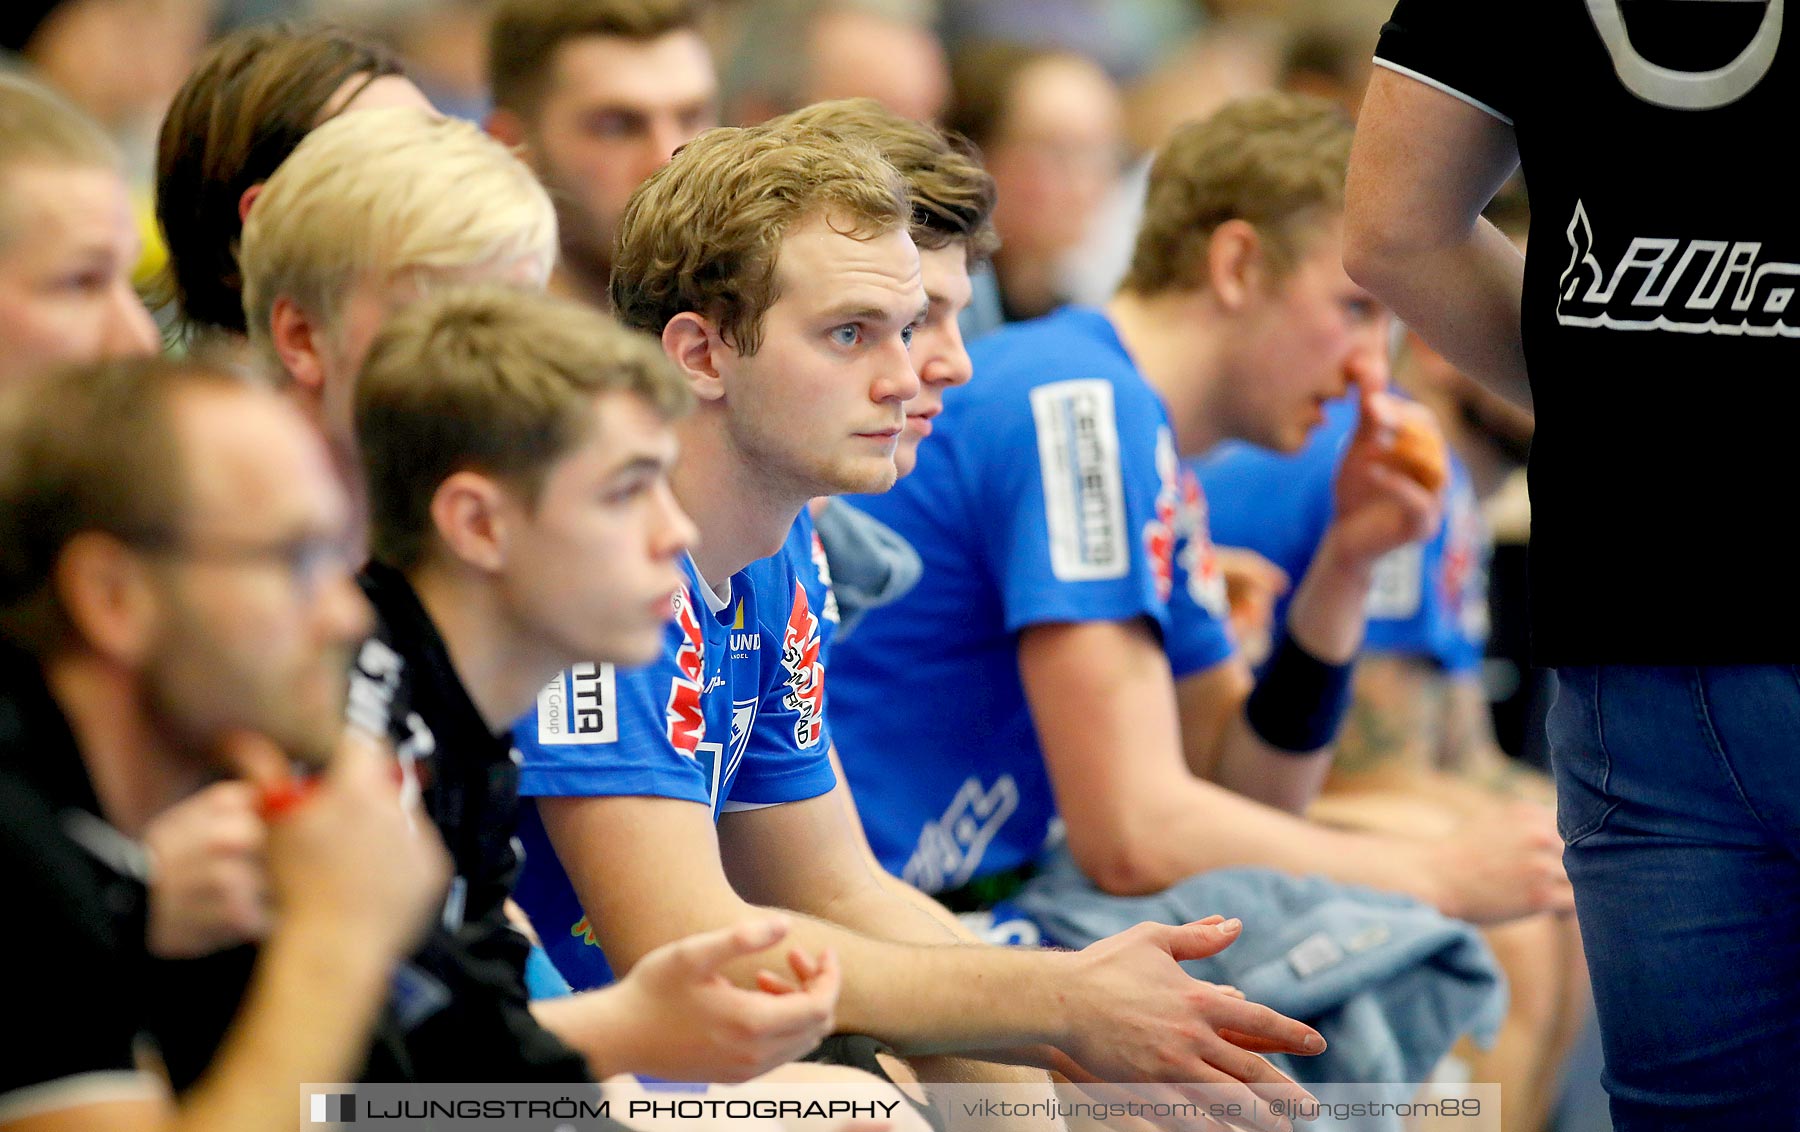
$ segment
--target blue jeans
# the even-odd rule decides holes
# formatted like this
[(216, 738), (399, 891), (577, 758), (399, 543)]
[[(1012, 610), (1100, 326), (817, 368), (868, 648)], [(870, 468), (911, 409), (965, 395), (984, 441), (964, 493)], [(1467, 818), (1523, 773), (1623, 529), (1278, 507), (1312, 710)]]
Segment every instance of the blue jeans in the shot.
[(1800, 670), (1776, 666), (1682, 668), (1612, 667), (1561, 669), (1548, 727), (1558, 786), (1558, 819), (1592, 976), (1606, 1059), (1605, 1082), (1617, 1132), (1737, 1128), (1800, 1129), (1800, 832)]

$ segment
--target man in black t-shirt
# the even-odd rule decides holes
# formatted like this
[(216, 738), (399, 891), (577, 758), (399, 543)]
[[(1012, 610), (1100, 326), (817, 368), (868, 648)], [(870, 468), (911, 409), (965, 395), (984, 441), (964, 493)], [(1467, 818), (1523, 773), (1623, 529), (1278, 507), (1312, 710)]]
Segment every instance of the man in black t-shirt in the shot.
[[(1601, 1021), (1615, 1125), (1620, 1128), (1795, 1127), (1793, 1098), (1778, 1093), (1800, 1050), (1800, 788), (1791, 767), (1800, 729), (1800, 590), (1781, 580), (1786, 538), (1765, 500), (1792, 475), (1792, 424), (1800, 413), (1800, 307), (1791, 304), (1800, 267), (1800, 212), (1784, 179), (1766, 175), (1763, 140), (1781, 135), (1800, 91), (1800, 62), (1783, 49), (1783, 4), (1597, 0), (1491, 5), (1445, 0), (1401, 0), (1382, 37), (1351, 167), (1347, 266), (1460, 369), (1536, 402), (1537, 430), (1530, 458), (1534, 659), (1556, 669), (1561, 690), (1548, 723), (1559, 783), (1559, 815)], [(1525, 259), (1477, 213), (1521, 163), (1530, 187), (1534, 225)]]
[[(0, 904), (8, 916), (0, 947), (11, 1040), (0, 1064), (0, 1129), (13, 1132), (76, 1128), (106, 1131), (293, 1128), (298, 1084), (343, 1079), (357, 1066), (394, 961), (415, 943), (440, 896), (448, 868), (440, 841), (399, 805), (383, 758), (365, 742), (340, 742), (345, 654), (367, 628), (367, 605), (353, 587), (342, 550), (349, 510), (314, 431), (283, 399), (232, 374), (187, 362), (140, 361), (29, 379), (0, 393), (0, 814)], [(273, 808), (291, 759), (322, 771), (310, 799), (271, 815), (265, 853), (275, 918), (237, 1015), (202, 1082), (176, 1100), (155, 1065), (158, 1048), (186, 1037), (154, 1014), (144, 909), (147, 862), (138, 840), (151, 818), (222, 774), (259, 782)]]

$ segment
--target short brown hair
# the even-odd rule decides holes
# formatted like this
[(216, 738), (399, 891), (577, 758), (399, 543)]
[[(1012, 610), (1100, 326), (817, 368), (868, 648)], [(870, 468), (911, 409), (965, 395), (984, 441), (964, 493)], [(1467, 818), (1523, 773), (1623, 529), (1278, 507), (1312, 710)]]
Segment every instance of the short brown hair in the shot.
[(703, 6), (702, 0), (503, 0), (495, 14), (488, 40), (488, 76), (495, 106), (528, 117), (535, 113), (543, 97), (556, 52), (565, 42), (586, 37), (616, 37), (645, 42), (675, 31), (697, 28)]
[(1339, 105), (1317, 97), (1289, 94), (1267, 94), (1232, 102), (1204, 121), (1185, 124), (1176, 130), (1153, 162), (1142, 223), (1122, 289), (1144, 295), (1204, 286), (1207, 243), (1219, 225), (1234, 219), (1251, 223), (1261, 235), (1274, 272), (1287, 271), (1299, 256), (1306, 227), (1342, 210), (1353, 127)]
[(584, 304), (501, 286), (448, 289), (409, 305), (388, 321), (373, 345), (357, 382), (355, 419), (371, 510), (371, 546), (375, 557), (405, 571), (425, 560), (432, 538), (431, 500), (444, 480), (459, 470), (478, 470), (511, 483), (533, 503), (551, 466), (586, 436), (589, 406), (601, 395), (622, 391), (641, 398), (665, 419), (675, 419), (691, 406), (691, 392), (655, 340), (629, 330)]
[(8, 240), (12, 202), (4, 180), (13, 168), (41, 163), (67, 167), (119, 169), (120, 159), (117, 150), (99, 126), (53, 91), (21, 76), (0, 74), (0, 247)]
[(828, 216), (847, 235), (866, 240), (909, 226), (910, 212), (905, 181), (867, 140), (771, 123), (754, 127), (713, 129), (687, 145), (633, 194), (621, 219), (609, 292), (614, 311), (625, 325), (658, 334), (675, 315), (691, 310), (715, 322), (726, 342), (745, 356), (760, 346), (763, 316), (779, 297), (775, 267), (781, 243), (793, 225), (818, 215)]
[(973, 145), (964, 138), (899, 115), (869, 97), (818, 103), (792, 112), (770, 124), (824, 130), (871, 141), (906, 181), (911, 208), (911, 234), (920, 249), (936, 250), (958, 242), (967, 248), (971, 264), (991, 256), (1000, 243), (990, 220), (997, 194), (994, 180), (982, 166)]
[(266, 180), (319, 122), (334, 94), (349, 80), (403, 74), (399, 61), (388, 49), (338, 29), (273, 26), (246, 28), (213, 44), (173, 100), (160, 132), (157, 160), (156, 211), (169, 250), (168, 298), (176, 302), (189, 329), (218, 329), (242, 335), (246, 330), (236, 246), (241, 234), (238, 203), (247, 189)]
[(70, 625), (52, 584), (56, 565), (68, 543), (83, 531), (104, 531), (123, 539), (166, 538), (180, 531), (186, 504), (185, 462), (170, 407), (177, 391), (191, 387), (259, 388), (252, 376), (194, 361), (151, 357), (102, 363), (54, 372), (0, 390), (0, 635), (41, 658), (64, 646)]

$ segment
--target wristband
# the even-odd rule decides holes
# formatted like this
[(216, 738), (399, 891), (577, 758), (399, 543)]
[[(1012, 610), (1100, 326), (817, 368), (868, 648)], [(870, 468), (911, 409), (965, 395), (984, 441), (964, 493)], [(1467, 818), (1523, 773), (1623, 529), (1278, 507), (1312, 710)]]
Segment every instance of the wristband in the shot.
[(1332, 741), (1347, 709), (1354, 663), (1330, 664), (1312, 655), (1284, 629), (1258, 682), (1245, 703), (1245, 715), (1250, 728), (1267, 744), (1285, 753), (1303, 755), (1317, 751)]

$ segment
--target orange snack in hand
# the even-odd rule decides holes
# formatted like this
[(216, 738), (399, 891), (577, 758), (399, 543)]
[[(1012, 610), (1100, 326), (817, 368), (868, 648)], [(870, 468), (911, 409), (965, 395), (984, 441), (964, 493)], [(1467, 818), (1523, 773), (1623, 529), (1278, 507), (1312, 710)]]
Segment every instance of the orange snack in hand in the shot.
[(1387, 462), (1429, 491), (1436, 492), (1442, 489), (1449, 477), (1448, 454), (1441, 431), (1427, 409), (1420, 405), (1408, 403), (1400, 406), (1393, 442), (1384, 457)]

